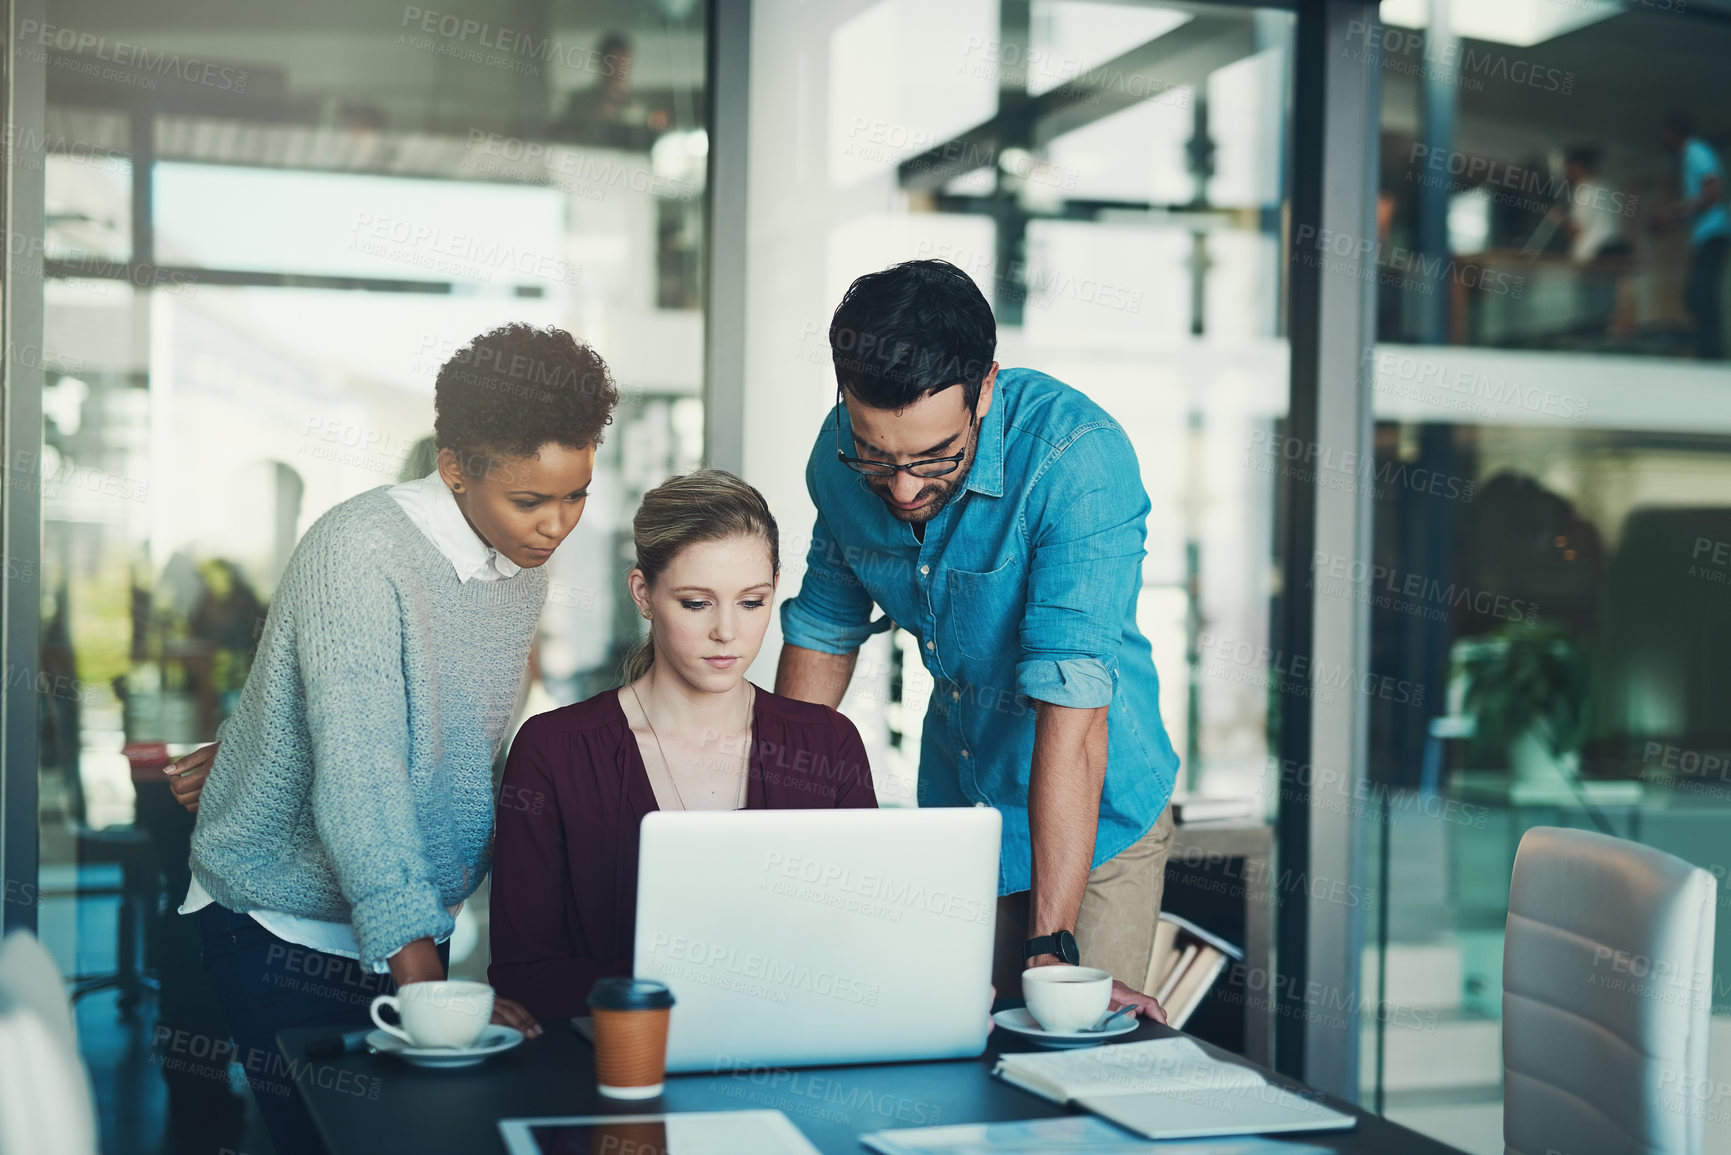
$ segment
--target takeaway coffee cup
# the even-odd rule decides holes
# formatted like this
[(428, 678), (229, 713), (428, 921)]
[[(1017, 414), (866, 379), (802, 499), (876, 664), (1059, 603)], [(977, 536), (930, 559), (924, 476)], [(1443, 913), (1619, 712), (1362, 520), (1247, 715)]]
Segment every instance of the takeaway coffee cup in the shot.
[[(426, 981), (406, 984), (394, 995), (380, 995), (372, 1001), (369, 1014), (379, 1028), (418, 1048), (465, 1048), (475, 1043), (490, 1021), (494, 1004), (494, 990), (485, 983), (466, 981)], [(381, 1007), (394, 1008), (401, 1025), (388, 1024), (380, 1015)]]
[(598, 1090), (604, 1096), (622, 1099), (651, 1099), (662, 1094), (670, 1010), (676, 1000), (664, 983), (638, 979), (610, 978), (597, 981), (587, 1001), (592, 1013)]
[(1108, 1008), (1113, 980), (1109, 972), (1100, 969), (1065, 965), (1032, 967), (1023, 972), (1022, 984), (1027, 1010), (1044, 1030), (1052, 1032), (1074, 1032), (1093, 1025)]

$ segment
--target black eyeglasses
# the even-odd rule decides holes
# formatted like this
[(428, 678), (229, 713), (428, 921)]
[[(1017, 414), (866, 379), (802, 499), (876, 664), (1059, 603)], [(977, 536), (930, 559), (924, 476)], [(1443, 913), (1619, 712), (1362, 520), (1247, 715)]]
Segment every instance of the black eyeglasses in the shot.
[[(930, 478), (945, 476), (956, 471), (967, 455), (968, 446), (965, 441), (963, 451), (951, 456), (920, 460), (900, 465), (887, 462), (850, 456), (841, 449), (840, 414), (843, 404), (843, 395), (838, 387), (835, 427), (836, 431), (837, 458), (840, 462), (859, 473), (869, 477), (890, 477), (904, 471), (915, 477)], [(970, 411), (968, 419), (968, 433), (971, 440), (976, 415)]]

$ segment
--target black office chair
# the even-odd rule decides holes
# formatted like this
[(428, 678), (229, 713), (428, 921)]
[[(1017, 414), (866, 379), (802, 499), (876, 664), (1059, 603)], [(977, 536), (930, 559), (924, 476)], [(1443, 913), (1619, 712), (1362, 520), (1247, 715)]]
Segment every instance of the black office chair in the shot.
[[(74, 883), (70, 889), (40, 888), (41, 898), (70, 897), (76, 902), (92, 898), (119, 898), (115, 971), (75, 974), (70, 978), (72, 1002), (102, 990), (119, 990), (118, 1007), (123, 1017), (135, 1016), (142, 996), (157, 989), (148, 927), (162, 895), (161, 871), (151, 840), (136, 824), (97, 829), (89, 826), (86, 798), (81, 775), (79, 705), (75, 696), (40, 695), (44, 764), (59, 766), (65, 800), (63, 826), (58, 834), (71, 842)], [(86, 882), (87, 868), (118, 867), (119, 882)]]

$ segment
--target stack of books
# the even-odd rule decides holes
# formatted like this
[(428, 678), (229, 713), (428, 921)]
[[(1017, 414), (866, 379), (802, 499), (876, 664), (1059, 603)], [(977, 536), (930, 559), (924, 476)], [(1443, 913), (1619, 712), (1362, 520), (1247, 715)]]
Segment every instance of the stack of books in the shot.
[(1230, 961), (1243, 961), (1243, 950), (1178, 916), (1162, 912), (1156, 930), (1155, 947), (1144, 991), (1153, 995), (1165, 1011), (1171, 1026), (1181, 1029), (1211, 989)]

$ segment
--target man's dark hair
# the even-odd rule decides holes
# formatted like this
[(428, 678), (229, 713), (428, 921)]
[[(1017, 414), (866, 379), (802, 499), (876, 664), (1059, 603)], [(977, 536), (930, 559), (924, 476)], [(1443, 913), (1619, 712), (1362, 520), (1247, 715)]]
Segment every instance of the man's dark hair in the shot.
[(484, 473), (488, 458), (529, 456), (550, 442), (576, 450), (598, 444), (619, 398), (612, 375), (599, 354), (564, 330), (511, 323), (481, 334), (455, 353), (441, 368), (435, 386), (435, 439), (439, 449), (451, 448), (471, 473)]
[(943, 259), (905, 262), (855, 279), (835, 311), (829, 333), (837, 382), (869, 407), (894, 411), (903, 410), (927, 395), (961, 383), (968, 409), (972, 412), (994, 357), (996, 332), (992, 310), (976, 285), (961, 269)]

